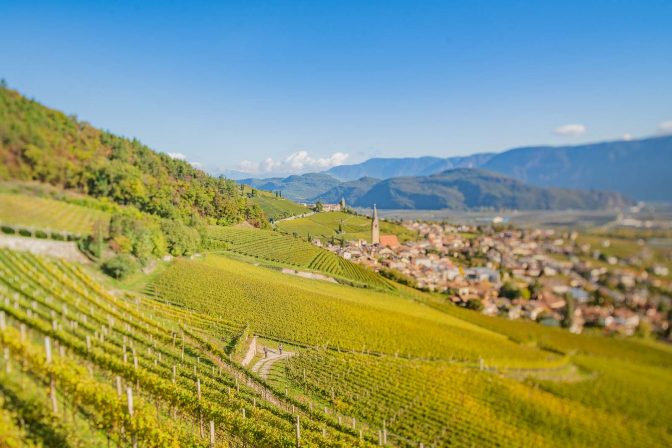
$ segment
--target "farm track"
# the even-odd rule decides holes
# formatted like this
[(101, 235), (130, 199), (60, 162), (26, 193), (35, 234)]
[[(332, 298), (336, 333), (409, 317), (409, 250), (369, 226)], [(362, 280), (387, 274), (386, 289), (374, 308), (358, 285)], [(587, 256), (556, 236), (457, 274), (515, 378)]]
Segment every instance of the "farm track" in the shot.
[(268, 352), (269, 353), (268, 357), (260, 359), (259, 361), (255, 363), (251, 370), (256, 373), (264, 379), (268, 378), (270, 371), (274, 363), (278, 361), (285, 360), (296, 354), (293, 352), (286, 352), (286, 351), (281, 354), (273, 350), (269, 349)]

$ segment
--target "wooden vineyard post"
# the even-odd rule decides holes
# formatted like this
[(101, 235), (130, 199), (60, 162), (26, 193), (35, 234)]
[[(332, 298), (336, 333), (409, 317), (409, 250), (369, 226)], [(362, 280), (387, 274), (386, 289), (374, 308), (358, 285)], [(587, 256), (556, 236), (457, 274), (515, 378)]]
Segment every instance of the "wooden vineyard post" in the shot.
[(382, 431), (380, 430), (378, 430), (378, 445), (381, 446), (383, 445), (382, 438)]
[(4, 311), (0, 311), (0, 331), (4, 331), (6, 328), (6, 316)]
[(296, 446), (297, 448), (300, 447), (300, 441), (301, 437), (300, 430), (300, 418), (298, 414), (296, 417), (296, 421), (295, 425), (296, 429)]
[(383, 422), (383, 426), (382, 433), (383, 441), (383, 445), (387, 445), (387, 436), (386, 423), (384, 419)]
[(120, 376), (116, 376), (116, 385), (118, 397), (121, 398), (122, 396), (122, 385), (121, 378)]
[(174, 385), (176, 382), (176, 365), (173, 365), (172, 372), (172, 381)]
[(199, 427), (200, 437), (204, 439), (204, 435), (203, 420), (202, 411), (200, 407), (201, 399), (201, 387), (200, 378), (197, 378), (197, 396), (199, 404)]
[(214, 421), (212, 420), (210, 420), (210, 448), (214, 448), (215, 444), (215, 428)]
[[(56, 394), (55, 385), (55, 381), (52, 373), (50, 373), (50, 386), (49, 393), (52, 409), (53, 414), (57, 414), (58, 410)], [(52, 361), (52, 351), (51, 340), (48, 335), (45, 338), (45, 345), (46, 363), (51, 365)]]
[[(131, 387), (127, 387), (127, 400), (129, 416), (133, 418), (134, 411), (133, 404), (133, 394), (132, 389)], [(133, 448), (137, 448), (138, 444), (137, 443), (137, 437), (134, 431), (133, 431), (131, 436), (132, 438), (132, 444)]]
[(352, 417), (352, 428), (353, 430), (356, 429), (356, 418), (354, 417)]

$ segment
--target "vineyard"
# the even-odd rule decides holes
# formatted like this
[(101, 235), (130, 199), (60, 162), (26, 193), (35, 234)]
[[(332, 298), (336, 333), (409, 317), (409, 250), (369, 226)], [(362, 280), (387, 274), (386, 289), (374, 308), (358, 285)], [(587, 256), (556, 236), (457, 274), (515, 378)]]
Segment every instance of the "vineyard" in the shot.
[[(387, 428), (390, 443), (403, 446), (417, 446), (417, 440), (429, 446), (670, 446), (672, 436), (667, 405), (672, 394), (669, 380), (654, 375), (670, 372), (643, 373), (644, 377), (634, 376), (638, 368), (609, 365), (601, 360), (581, 361), (582, 367), (600, 365), (599, 375), (578, 383), (558, 381), (538, 388), (534, 382), (522, 383), (486, 371), (443, 363), (413, 361), (384, 357), (338, 353), (326, 350), (309, 350), (287, 361), (286, 375), (295, 386), (314, 394), (340, 411)], [(622, 375), (633, 375), (625, 380)]]
[(391, 290), (390, 284), (377, 274), (370, 270), (355, 264), (299, 238), (282, 234), (278, 232), (233, 227), (211, 226), (207, 230), (207, 237), (213, 242), (209, 245), (213, 248), (223, 247), (233, 252), (270, 261), (313, 270), (332, 276), (341, 278), (359, 285)]
[[(537, 325), (531, 334), (524, 322), (511, 322), (448, 306), (444, 310), (432, 296), (404, 290), (386, 292), (325, 283), (299, 278), (222, 256), (209, 255), (199, 260), (177, 260), (145, 288), (153, 297), (129, 291), (111, 295), (79, 265), (0, 249), (0, 441), (8, 446), (226, 446), (230, 447), (323, 446), (343, 447), (385, 445), (408, 447), (477, 446), (668, 446), (672, 445), (669, 405), (672, 394), (669, 374), (672, 352), (667, 346), (633, 342), (618, 353), (621, 341), (595, 336), (578, 336)], [(298, 354), (273, 366), (272, 379), (264, 380), (239, 365), (253, 333), (291, 346)]]
[(534, 366), (554, 365), (563, 362), (562, 358), (541, 350), (512, 343), (500, 335), (451, 317), (398, 295), (328, 283), (320, 283), (317, 290), (315, 281), (286, 275), (221, 256), (209, 255), (202, 261), (180, 261), (156, 277), (152, 285), (157, 297), (170, 304), (224, 316), (240, 324), (247, 323), (259, 334), (311, 345), (326, 345), (348, 351), (378, 352), (401, 356), (451, 360), (476, 364), (482, 359), (489, 365)]
[[(29, 255), (0, 250), (0, 344), (3, 352), (1, 389), (3, 398), (0, 425), (8, 426), (8, 435), (28, 446), (107, 446), (111, 441), (119, 445), (148, 446), (295, 446), (298, 437), (302, 446), (367, 446), (375, 437), (341, 425), (328, 415), (316, 412), (264, 385), (230, 360), (229, 353), (241, 328), (216, 316), (193, 313), (134, 296), (116, 297), (107, 293), (77, 266)], [(47, 389), (47, 396), (38, 392)]]
[(249, 201), (257, 205), (263, 210), (267, 217), (277, 220), (306, 213), (310, 211), (309, 209), (290, 200), (278, 197), (276, 197), (271, 193), (264, 191), (257, 190), (254, 195)]
[[(327, 212), (281, 222), (277, 225), (280, 231), (287, 233), (296, 233), (305, 238), (309, 235), (321, 239), (324, 243), (332, 238), (350, 240), (364, 240), (370, 242), (371, 230), (371, 220), (367, 217), (340, 212)], [(416, 237), (411, 231), (402, 226), (385, 221), (380, 222), (381, 234), (395, 234), (402, 242)]]
[(92, 233), (94, 224), (101, 221), (105, 228), (110, 218), (109, 214), (101, 211), (50, 199), (14, 194), (0, 194), (0, 224), (21, 228), (37, 229), (47, 232), (51, 231), (64, 232), (76, 235), (87, 235)]

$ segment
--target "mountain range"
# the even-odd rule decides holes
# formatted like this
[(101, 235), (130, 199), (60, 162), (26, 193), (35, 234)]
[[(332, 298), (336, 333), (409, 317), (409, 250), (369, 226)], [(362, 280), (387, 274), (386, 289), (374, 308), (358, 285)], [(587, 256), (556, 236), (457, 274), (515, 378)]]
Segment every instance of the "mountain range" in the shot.
[[(283, 191), (285, 197), (303, 202), (319, 200), (326, 202), (336, 202), (343, 196), (349, 204), (358, 204), (368, 199), (381, 205), (389, 203), (380, 195), (387, 188), (398, 192), (398, 186), (413, 183), (427, 185), (426, 181), (405, 179), (394, 182), (384, 182), (393, 179), (430, 177), (435, 174), (465, 168), (476, 168), (515, 179), (530, 187), (579, 190), (600, 190), (614, 192), (636, 200), (659, 201), (672, 201), (672, 177), (669, 170), (672, 165), (672, 135), (636, 140), (624, 140), (562, 147), (541, 146), (510, 149), (501, 153), (483, 153), (462, 157), (374, 158), (358, 164), (337, 166), (324, 172), (269, 179), (245, 179), (239, 182), (249, 184), (257, 188)], [(449, 200), (438, 200), (444, 205), (454, 203)], [(607, 199), (605, 205), (620, 202)], [(408, 204), (404, 199), (397, 206)], [(464, 176), (467, 171), (457, 171)]]
[(630, 201), (617, 193), (598, 191), (543, 188), (527, 185), (518, 180), (481, 169), (465, 168), (458, 168), (427, 176), (413, 176), (397, 177), (376, 182), (371, 178), (365, 178), (336, 187), (321, 195), (314, 197), (312, 201), (334, 202), (340, 193), (351, 206), (368, 207), (375, 203), (382, 209), (415, 209), (426, 210), (449, 209), (455, 210), (492, 208), (497, 209), (542, 210), (583, 209), (608, 208), (627, 205)]

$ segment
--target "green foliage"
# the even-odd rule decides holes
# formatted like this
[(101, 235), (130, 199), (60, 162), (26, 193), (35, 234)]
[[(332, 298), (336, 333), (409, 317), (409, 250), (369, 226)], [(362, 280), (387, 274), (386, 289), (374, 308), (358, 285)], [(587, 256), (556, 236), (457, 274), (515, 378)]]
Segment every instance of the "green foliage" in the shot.
[(201, 237), (199, 233), (196, 229), (187, 226), (178, 221), (166, 220), (161, 221), (161, 230), (164, 236), (167, 249), (170, 254), (175, 256), (190, 255), (198, 251), (201, 246)]
[(247, 220), (258, 227), (267, 221), (260, 208), (248, 202), (236, 186), (235, 182), (221, 178), (214, 178), (184, 161), (172, 159), (168, 155), (156, 153), (136, 140), (126, 139), (97, 129), (86, 123), (25, 98), (15, 91), (0, 86), (0, 167), (0, 179), (35, 180), (74, 190), (100, 198), (107, 198), (119, 204), (132, 205), (142, 211), (162, 217), (189, 222), (195, 217), (202, 217), (214, 223), (226, 225)]
[(510, 299), (516, 299), (521, 297), (521, 289), (516, 285), (510, 282), (505, 282), (501, 287), (499, 293), (500, 296)]
[(383, 268), (378, 272), (384, 277), (390, 279), (396, 282), (406, 286), (413, 287), (413, 288), (417, 287), (417, 283), (414, 278), (403, 273), (395, 269), (391, 268)]
[(114, 278), (118, 279), (122, 279), (135, 272), (140, 268), (136, 260), (128, 254), (120, 254), (104, 262), (101, 267), (104, 272)]

